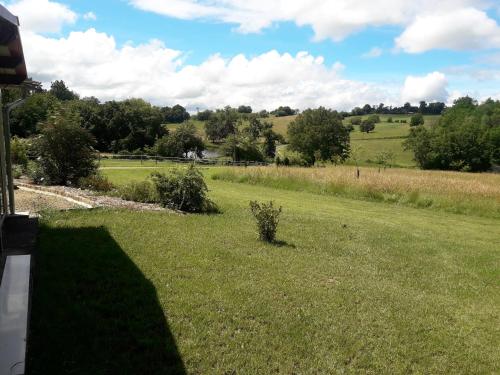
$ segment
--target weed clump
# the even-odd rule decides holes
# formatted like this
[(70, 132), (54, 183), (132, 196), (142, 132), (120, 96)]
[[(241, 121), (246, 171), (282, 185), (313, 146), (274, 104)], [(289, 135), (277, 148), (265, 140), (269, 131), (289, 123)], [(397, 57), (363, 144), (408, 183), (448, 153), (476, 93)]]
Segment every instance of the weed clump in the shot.
[(277, 229), (279, 222), (279, 217), (282, 211), (282, 207), (276, 208), (271, 200), (269, 203), (259, 203), (256, 201), (250, 201), (250, 209), (252, 213), (256, 220), (260, 239), (263, 241), (272, 243), (275, 239)]

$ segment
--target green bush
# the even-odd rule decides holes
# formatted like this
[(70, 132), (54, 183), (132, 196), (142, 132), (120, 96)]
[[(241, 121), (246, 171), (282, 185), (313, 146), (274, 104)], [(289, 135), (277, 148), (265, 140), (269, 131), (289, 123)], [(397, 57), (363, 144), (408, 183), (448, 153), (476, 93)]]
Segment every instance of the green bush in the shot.
[(11, 160), (13, 165), (17, 165), (21, 167), (24, 172), (28, 165), (28, 150), (29, 146), (27, 140), (19, 138), (14, 136), (11, 140)]
[(194, 165), (190, 165), (187, 169), (174, 169), (167, 175), (156, 172), (152, 174), (153, 183), (160, 203), (165, 207), (172, 209), (188, 212), (217, 212), (217, 207), (207, 196), (208, 189), (205, 183), (203, 175)]
[(19, 165), (13, 165), (12, 168), (12, 174), (13, 178), (17, 179), (22, 177), (23, 173), (24, 172), (22, 167)]
[(83, 177), (79, 180), (78, 184), (80, 188), (85, 189), (102, 192), (108, 192), (114, 189), (114, 185), (110, 182), (108, 178), (99, 173), (94, 174), (86, 177)]
[(118, 188), (118, 194), (121, 198), (125, 200), (138, 202), (145, 203), (159, 203), (158, 195), (156, 193), (155, 187), (151, 181), (146, 180), (144, 181), (136, 182), (134, 181), (127, 184), (123, 185)]
[(424, 118), (422, 114), (415, 114), (417, 115), (413, 115), (410, 120), (410, 126), (414, 127), (415, 126), (423, 125), (425, 123)]
[(29, 162), (27, 168), (26, 173), (33, 183), (38, 184), (46, 184), (46, 180), (45, 175), (42, 169), (40, 164), (36, 162)]
[(256, 220), (260, 239), (267, 242), (274, 242), (279, 221), (279, 217), (282, 211), (282, 207), (276, 208), (271, 200), (269, 203), (259, 203), (256, 201), (250, 201), (250, 209), (252, 213)]
[(92, 135), (86, 130), (80, 127), (78, 115), (62, 109), (50, 116), (46, 123), (42, 124), (42, 133), (41, 137), (37, 139), (34, 145), (36, 151), (39, 156), (37, 163), (39, 164), (44, 176), (44, 183), (58, 185), (77, 184), (80, 178), (89, 176), (95, 173), (97, 169), (96, 154), (93, 148), (95, 141)]

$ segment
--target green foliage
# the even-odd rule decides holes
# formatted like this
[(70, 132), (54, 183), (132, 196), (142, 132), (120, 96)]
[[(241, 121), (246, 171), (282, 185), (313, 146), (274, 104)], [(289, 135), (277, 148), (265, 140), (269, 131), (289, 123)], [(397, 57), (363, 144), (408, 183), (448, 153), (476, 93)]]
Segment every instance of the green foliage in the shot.
[(227, 138), (230, 134), (236, 134), (237, 130), (237, 124), (239, 117), (237, 112), (233, 108), (227, 107), (223, 110), (217, 110), (210, 118), (205, 125), (205, 131), (207, 138), (213, 142), (220, 142)]
[(388, 123), (392, 123), (393, 121), (392, 117), (389, 117), (387, 120)]
[(250, 209), (257, 222), (257, 226), (259, 234), (259, 238), (263, 241), (270, 242), (270, 243), (274, 242), (276, 235), (277, 228), (279, 223), (279, 217), (282, 211), (282, 207), (276, 208), (271, 200), (269, 203), (259, 203), (256, 201), (250, 201)]
[(190, 165), (187, 169), (174, 169), (170, 171), (168, 175), (162, 173), (156, 172), (152, 174), (152, 178), (159, 201), (163, 206), (168, 208), (188, 212), (213, 212), (217, 211), (217, 207), (207, 196), (208, 189), (202, 174), (194, 165)]
[(151, 152), (157, 155), (167, 157), (188, 157), (190, 153), (192, 153), (201, 158), (205, 149), (204, 141), (197, 135), (197, 131), (195, 125), (189, 122), (180, 125), (170, 134), (164, 136), (156, 141), (153, 148), (152, 147)]
[(213, 111), (206, 109), (208, 110), (205, 110), (197, 113), (199, 114), (196, 115), (196, 119), (200, 121), (208, 121), (211, 117), (213, 115)]
[(351, 125), (360, 125), (362, 121), (362, 118), (358, 116), (354, 116), (349, 119)]
[(11, 145), (11, 160), (13, 165), (17, 165), (23, 169), (21, 170), (26, 170), (28, 163), (28, 157), (29, 141), (25, 139), (19, 138), (15, 136), (11, 139), (10, 147)]
[(280, 106), (275, 110), (270, 113), (274, 115), (277, 117), (282, 117), (295, 115), (297, 112), (297, 111), (292, 109), (288, 106)]
[(240, 113), (244, 113), (249, 114), (253, 112), (253, 111), (251, 107), (252, 106), (247, 106), (243, 105), (239, 106), (237, 110), (239, 114)]
[(415, 126), (424, 125), (425, 122), (424, 119), (423, 115), (419, 113), (420, 114), (413, 115), (410, 120), (410, 126), (414, 127)]
[(413, 151), (418, 165), (424, 169), (436, 169), (470, 171), (484, 171), (489, 169), (498, 159), (500, 144), (499, 140), (500, 116), (500, 102), (491, 100), (479, 105), (470, 98), (466, 97), (457, 100), (452, 108), (448, 108), (438, 124), (429, 128), (419, 127), (411, 129), (409, 137), (405, 143), (406, 148)]
[(349, 131), (342, 125), (342, 117), (335, 111), (321, 107), (317, 109), (308, 109), (301, 114), (292, 122), (288, 125), (288, 139), (291, 151), (297, 151), (303, 154), (310, 165), (314, 164), (318, 150), (321, 160), (331, 160), (336, 159), (343, 161), (348, 158), (350, 146)]
[(138, 202), (145, 203), (159, 203), (159, 198), (155, 186), (150, 180), (146, 180), (142, 181), (132, 181), (126, 184), (119, 186), (118, 190), (118, 194), (121, 198), (125, 200)]
[(304, 167), (309, 165), (308, 162), (301, 153), (295, 151), (289, 150), (287, 146), (286, 148), (280, 149), (278, 157), (276, 159), (276, 164), (286, 166), (302, 166)]
[(95, 151), (93, 149), (95, 141), (91, 134), (86, 130), (79, 126), (79, 120), (76, 114), (65, 111), (62, 109), (49, 116), (47, 122), (43, 124), (42, 136), (38, 138), (34, 144), (36, 152), (39, 157), (37, 161), (41, 169), (43, 176), (43, 182), (47, 184), (77, 184), (80, 178), (94, 174), (97, 168)]
[(359, 126), (359, 130), (364, 133), (369, 133), (374, 130), (375, 130), (375, 123), (374, 121), (369, 119), (364, 119)]
[(79, 98), (79, 96), (68, 88), (63, 80), (57, 80), (53, 82), (52, 82), (50, 91), (48, 92), (61, 101), (67, 101), (74, 100)]
[(21, 178), (25, 171), (20, 165), (13, 165), (12, 168), (12, 177), (16, 179)]
[(93, 190), (99, 192), (108, 192), (113, 190), (114, 186), (108, 178), (100, 173), (97, 172), (89, 176), (80, 178), (78, 182), (78, 186), (83, 189)]
[(227, 139), (222, 148), (222, 152), (227, 156), (231, 157), (233, 161), (263, 161), (264, 157), (261, 151), (256, 143), (252, 138), (236, 135), (230, 135)]
[(190, 119), (190, 115), (184, 107), (178, 104), (171, 108), (169, 107), (162, 107), (161, 111), (163, 115), (163, 120), (167, 123), (182, 123)]
[(22, 137), (27, 137), (37, 133), (37, 127), (39, 123), (46, 121), (49, 112), (53, 111), (57, 105), (58, 101), (54, 96), (48, 93), (36, 93), (26, 99), (25, 103), (12, 111), (11, 118), (11, 128), (12, 134)]

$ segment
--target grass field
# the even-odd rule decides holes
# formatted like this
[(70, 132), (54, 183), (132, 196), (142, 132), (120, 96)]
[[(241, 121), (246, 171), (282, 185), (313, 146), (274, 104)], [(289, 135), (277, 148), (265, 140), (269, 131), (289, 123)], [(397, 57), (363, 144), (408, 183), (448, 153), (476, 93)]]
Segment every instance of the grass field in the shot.
[[(211, 198), (221, 207), (221, 215), (180, 215), (171, 213), (92, 210), (43, 214), (32, 313), (29, 369), (31, 374), (64, 373), (78, 374), (261, 373), (437, 373), (472, 374), (495, 373), (500, 365), (498, 354), (500, 318), (499, 276), (500, 220), (493, 218), (462, 215), (302, 191), (208, 179)], [(284, 208), (278, 233), (279, 246), (258, 242), (247, 202), (256, 199), (273, 199)], [(121, 170), (115, 163), (102, 171), (117, 184), (144, 178), (151, 170), (126, 161)], [(222, 170), (218, 168), (204, 170), (208, 177)]]
[[(377, 124), (375, 130), (368, 134), (360, 132), (359, 126), (355, 126), (354, 130), (351, 134), (351, 146), (358, 151), (358, 164), (366, 166), (377, 166), (377, 155), (383, 152), (392, 152), (394, 156), (393, 165), (398, 167), (409, 168), (414, 168), (416, 165), (411, 151), (405, 151), (402, 145), (404, 140), (408, 135), (410, 127), (409, 124), (411, 116), (405, 115), (380, 115), (381, 123)], [(264, 120), (272, 122), (274, 131), (286, 137), (289, 123), (293, 121), (297, 116), (292, 116), (276, 117), (272, 116)], [(213, 151), (218, 149), (219, 145), (215, 145), (206, 141), (204, 130), (204, 122), (200, 121), (194, 120), (198, 133), (207, 143), (208, 148)], [(426, 125), (430, 125), (438, 122), (439, 116), (424, 115)], [(390, 116), (394, 121), (399, 120), (406, 120), (408, 123), (388, 123), (387, 121)], [(172, 130), (179, 125), (174, 124), (168, 124), (168, 129)], [(343, 121), (346, 125), (349, 121), (348, 117)], [(354, 164), (354, 160), (349, 160), (347, 164)]]

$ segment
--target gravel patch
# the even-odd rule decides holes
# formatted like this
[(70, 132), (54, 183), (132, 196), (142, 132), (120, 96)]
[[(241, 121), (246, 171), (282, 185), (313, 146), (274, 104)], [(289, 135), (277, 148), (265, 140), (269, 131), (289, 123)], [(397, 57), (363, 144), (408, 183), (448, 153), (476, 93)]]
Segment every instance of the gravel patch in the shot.
[(95, 192), (66, 186), (43, 186), (33, 185), (21, 180), (14, 181), (21, 189), (25, 188), (39, 191), (41, 195), (45, 193), (54, 194), (60, 196), (59, 200), (64, 200), (64, 197), (70, 198), (83, 204), (92, 207), (120, 208), (138, 211), (165, 211), (167, 210), (158, 204), (152, 204), (142, 203), (124, 200), (120, 198), (101, 195)]
[(15, 192), (15, 198), (16, 212), (22, 212), (37, 213), (43, 210), (49, 209), (62, 210), (66, 210), (71, 209), (80, 208), (80, 206), (74, 203), (69, 202), (64, 199), (57, 197), (49, 196), (42, 194), (29, 191), (17, 190)]

